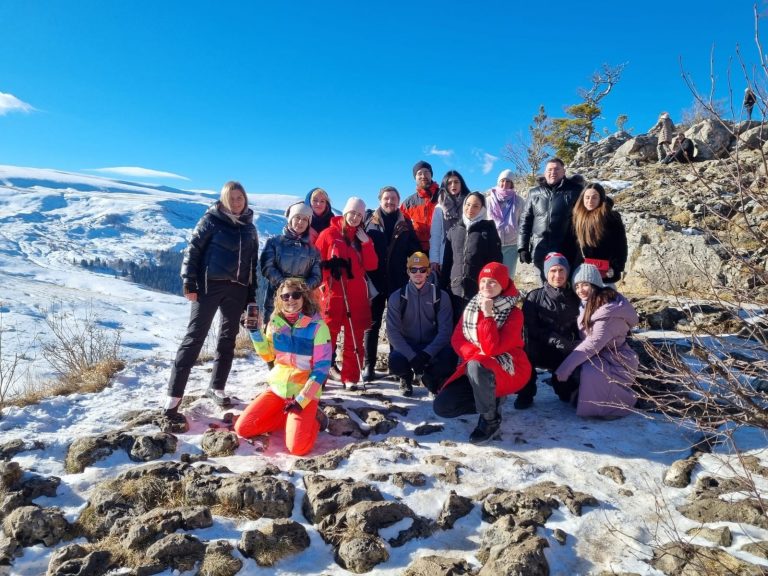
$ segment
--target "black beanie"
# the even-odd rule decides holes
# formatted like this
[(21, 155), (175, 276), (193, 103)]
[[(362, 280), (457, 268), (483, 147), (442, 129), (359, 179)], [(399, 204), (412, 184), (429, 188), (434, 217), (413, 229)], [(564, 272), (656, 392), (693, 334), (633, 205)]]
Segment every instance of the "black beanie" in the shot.
[(428, 162), (421, 160), (415, 164), (413, 168), (413, 177), (415, 178), (418, 171), (425, 168), (429, 170), (431, 174), (434, 174), (432, 167)]

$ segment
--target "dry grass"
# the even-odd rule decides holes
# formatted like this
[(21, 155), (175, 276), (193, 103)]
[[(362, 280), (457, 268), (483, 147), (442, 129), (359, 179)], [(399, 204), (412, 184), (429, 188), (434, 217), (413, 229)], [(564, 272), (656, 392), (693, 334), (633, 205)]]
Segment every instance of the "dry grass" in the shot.
[(62, 396), (78, 393), (96, 393), (105, 389), (110, 383), (113, 376), (124, 368), (125, 364), (121, 359), (111, 358), (100, 362), (78, 373), (70, 373), (53, 380), (36, 381), (28, 380), (23, 386), (19, 393), (5, 403), (9, 405), (22, 407), (39, 403), (47, 398)]
[(242, 562), (228, 554), (218, 551), (206, 553), (199, 570), (199, 576), (234, 576), (242, 569)]
[(251, 356), (255, 353), (253, 347), (249, 332), (245, 329), (241, 328), (237, 336), (235, 346), (235, 357), (240, 358), (246, 358)]

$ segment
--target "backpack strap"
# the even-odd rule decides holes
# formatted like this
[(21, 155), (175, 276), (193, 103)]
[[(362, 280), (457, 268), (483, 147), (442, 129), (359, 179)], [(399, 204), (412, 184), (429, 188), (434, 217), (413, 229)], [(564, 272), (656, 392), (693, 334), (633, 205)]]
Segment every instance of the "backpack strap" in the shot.
[[(434, 321), (436, 327), (439, 321), (439, 312), (441, 300), (440, 291), (434, 283), (430, 283), (432, 289), (433, 299)], [(400, 305), (400, 318), (402, 323), (407, 305), (408, 299), (406, 295), (406, 291), (408, 284), (405, 285), (399, 289)]]

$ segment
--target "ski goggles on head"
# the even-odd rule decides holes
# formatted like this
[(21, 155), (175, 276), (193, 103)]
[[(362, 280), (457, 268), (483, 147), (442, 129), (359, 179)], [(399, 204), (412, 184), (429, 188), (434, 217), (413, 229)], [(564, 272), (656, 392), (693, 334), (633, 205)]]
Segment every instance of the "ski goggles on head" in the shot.
[(301, 299), (303, 296), (302, 292), (297, 291), (290, 292), (284, 293), (279, 296), (282, 301), (286, 302), (290, 300), (290, 299), (297, 300)]

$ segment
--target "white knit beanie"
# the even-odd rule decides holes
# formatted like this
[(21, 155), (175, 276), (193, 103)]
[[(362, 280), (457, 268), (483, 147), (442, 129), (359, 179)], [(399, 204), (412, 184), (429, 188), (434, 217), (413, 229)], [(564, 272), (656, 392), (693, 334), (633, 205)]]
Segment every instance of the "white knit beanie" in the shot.
[(513, 180), (514, 175), (512, 171), (509, 169), (504, 169), (499, 175), (497, 179), (497, 183), (503, 179)]
[(298, 216), (302, 216), (308, 219), (311, 219), (313, 213), (311, 207), (307, 206), (304, 202), (297, 202), (288, 207), (286, 211), (286, 217), (289, 222), (293, 217)]
[(572, 284), (574, 288), (579, 282), (586, 282), (603, 289), (605, 286), (601, 277), (599, 270), (592, 264), (583, 263), (577, 267), (572, 278)]
[(364, 217), (366, 208), (365, 204), (363, 200), (357, 197), (352, 197), (347, 200), (342, 213), (346, 214), (351, 211), (355, 211)]

